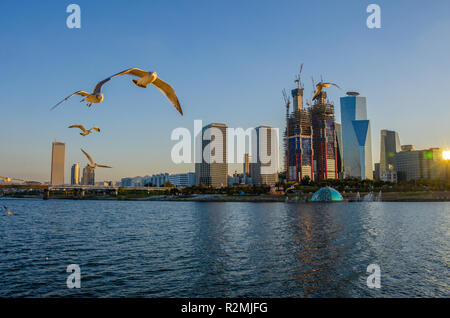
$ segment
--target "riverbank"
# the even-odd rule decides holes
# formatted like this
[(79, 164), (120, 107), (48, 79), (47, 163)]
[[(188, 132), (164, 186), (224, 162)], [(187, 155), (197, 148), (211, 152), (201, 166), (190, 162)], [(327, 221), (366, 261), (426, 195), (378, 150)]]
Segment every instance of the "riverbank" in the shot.
[[(140, 201), (173, 201), (212, 202), (306, 202), (311, 201), (312, 193), (306, 194), (290, 194), (289, 196), (281, 195), (271, 195), (267, 194), (255, 195), (237, 195), (215, 194), (170, 195), (119, 195), (117, 196), (105, 194), (99, 195), (87, 195), (82, 198), (68, 195), (58, 194), (52, 194), (49, 199), (96, 200)], [(429, 192), (388, 192), (382, 193), (379, 199), (377, 194), (371, 197), (377, 197), (374, 200), (366, 196), (370, 193), (360, 193), (359, 196), (354, 193), (342, 193), (344, 200), (349, 202), (364, 201), (399, 202), (443, 202), (450, 201), (450, 191), (431, 191)], [(32, 195), (22, 195), (18, 193), (4, 197), (19, 198), (26, 198), (41, 199), (44, 197), (40, 194)]]

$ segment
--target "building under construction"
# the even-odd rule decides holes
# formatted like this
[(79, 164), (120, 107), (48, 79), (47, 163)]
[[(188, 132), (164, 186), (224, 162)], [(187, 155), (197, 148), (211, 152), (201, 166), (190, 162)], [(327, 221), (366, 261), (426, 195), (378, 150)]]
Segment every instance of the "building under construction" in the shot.
[(338, 166), (338, 144), (336, 134), (336, 130), (334, 112), (334, 105), (328, 102), (326, 93), (321, 87), (316, 92), (313, 105), (303, 105), (303, 97), (304, 89), (301, 84), (300, 73), (296, 80), (297, 88), (291, 91), (293, 102), (293, 109), (291, 113), (289, 112), (290, 100), (284, 91), (284, 96), (286, 104), (285, 156), (286, 174), (286, 180), (298, 182), (307, 176), (312, 180), (318, 180), (337, 179), (340, 169)]

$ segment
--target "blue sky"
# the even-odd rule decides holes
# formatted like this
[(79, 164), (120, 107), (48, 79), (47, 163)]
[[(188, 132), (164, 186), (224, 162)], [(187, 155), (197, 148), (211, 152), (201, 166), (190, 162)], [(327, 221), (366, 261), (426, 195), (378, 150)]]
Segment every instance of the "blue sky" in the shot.
[[(87, 164), (80, 147), (91, 154), (97, 162), (112, 165), (114, 169), (97, 170), (96, 180), (118, 180), (122, 177), (165, 172), (193, 171), (193, 165), (175, 165), (170, 158), (170, 151), (175, 142), (170, 140), (171, 131), (178, 126), (193, 129), (193, 119), (201, 119), (205, 123), (222, 122), (231, 127), (254, 127), (261, 124), (284, 128), (284, 107), (280, 90), (294, 88), (293, 80), (300, 63), (305, 63), (303, 74), (307, 99), (312, 94), (311, 76), (338, 83), (343, 89), (328, 88), (328, 96), (336, 105), (336, 119), (340, 122), (339, 99), (347, 90), (356, 90), (367, 97), (368, 115), (371, 121), (374, 162), (379, 162), (379, 135), (381, 128), (398, 130), (402, 144), (414, 144), (416, 148), (437, 147), (450, 147), (450, 104), (448, 99), (450, 66), (450, 2), (446, 0), (424, 1), (298, 1), (199, 1), (74, 1), (2, 1), (0, 27), (2, 75), (0, 79), (0, 174), (47, 182), (50, 177), (51, 143), (54, 139), (66, 142), (66, 181), (68, 183), (71, 163)], [(51, 113), (51, 106), (74, 91), (81, 89), (91, 90), (96, 82), (128, 67), (157, 71), (160, 77), (174, 85), (185, 114), (182, 118), (162, 95), (154, 88), (138, 89), (125, 77), (109, 82), (104, 88), (105, 100), (89, 109), (76, 96)], [(382, 29), (371, 30), (366, 27), (366, 6), (371, 3), (379, 4), (382, 11)], [(66, 8), (71, 2), (81, 6), (81, 29), (67, 29), (66, 24)], [(103, 132), (84, 138), (66, 126), (76, 123), (101, 126)]]

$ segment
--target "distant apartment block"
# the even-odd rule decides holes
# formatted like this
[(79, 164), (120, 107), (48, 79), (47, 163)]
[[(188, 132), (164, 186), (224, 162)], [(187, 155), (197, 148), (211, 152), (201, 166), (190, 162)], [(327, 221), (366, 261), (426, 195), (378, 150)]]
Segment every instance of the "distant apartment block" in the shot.
[(195, 173), (189, 172), (190, 173), (168, 175), (168, 181), (174, 185), (178, 187), (182, 187), (193, 186), (195, 185)]
[(406, 147), (401, 146), (403, 150), (395, 155), (395, 167), (397, 174), (398, 181), (405, 181), (421, 179), (434, 179), (436, 178), (445, 179), (445, 165), (446, 163), (443, 158), (443, 150), (439, 148), (432, 148), (424, 150), (406, 150), (415, 148), (410, 145)]
[(52, 143), (52, 151), (51, 174), (51, 178), (50, 185), (63, 185), (64, 183), (65, 158), (65, 142), (58, 142), (56, 141)]
[(153, 186), (159, 187), (163, 186), (163, 184), (169, 181), (169, 174), (167, 173), (162, 173), (160, 174), (155, 174), (149, 177), (144, 177), (142, 180), (142, 185), (145, 185), (150, 184)]
[(181, 174), (174, 174), (170, 175), (166, 173), (155, 174), (151, 176), (137, 177), (129, 178), (131, 177), (121, 178), (121, 186), (128, 187), (150, 186), (157, 187), (162, 187), (167, 181), (178, 187), (185, 186), (191, 186), (195, 185), (195, 174), (191, 172), (187, 173)]
[(82, 183), (82, 185), (95, 185), (95, 169), (93, 168), (88, 165), (87, 164), (83, 170)]
[(388, 170), (381, 173), (381, 178), (380, 176), (381, 181), (395, 183), (397, 183), (398, 179), (397, 176), (397, 172), (392, 170)]
[(381, 163), (376, 163), (374, 164), (373, 179), (375, 180), (379, 180), (381, 179), (380, 164)]

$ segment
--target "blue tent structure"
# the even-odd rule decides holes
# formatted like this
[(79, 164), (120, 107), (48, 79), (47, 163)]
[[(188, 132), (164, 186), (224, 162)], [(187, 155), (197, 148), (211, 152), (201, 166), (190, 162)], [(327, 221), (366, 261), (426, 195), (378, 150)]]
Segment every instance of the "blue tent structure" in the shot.
[(311, 200), (313, 202), (337, 202), (342, 201), (344, 200), (341, 194), (336, 190), (330, 187), (323, 187), (314, 193)]

